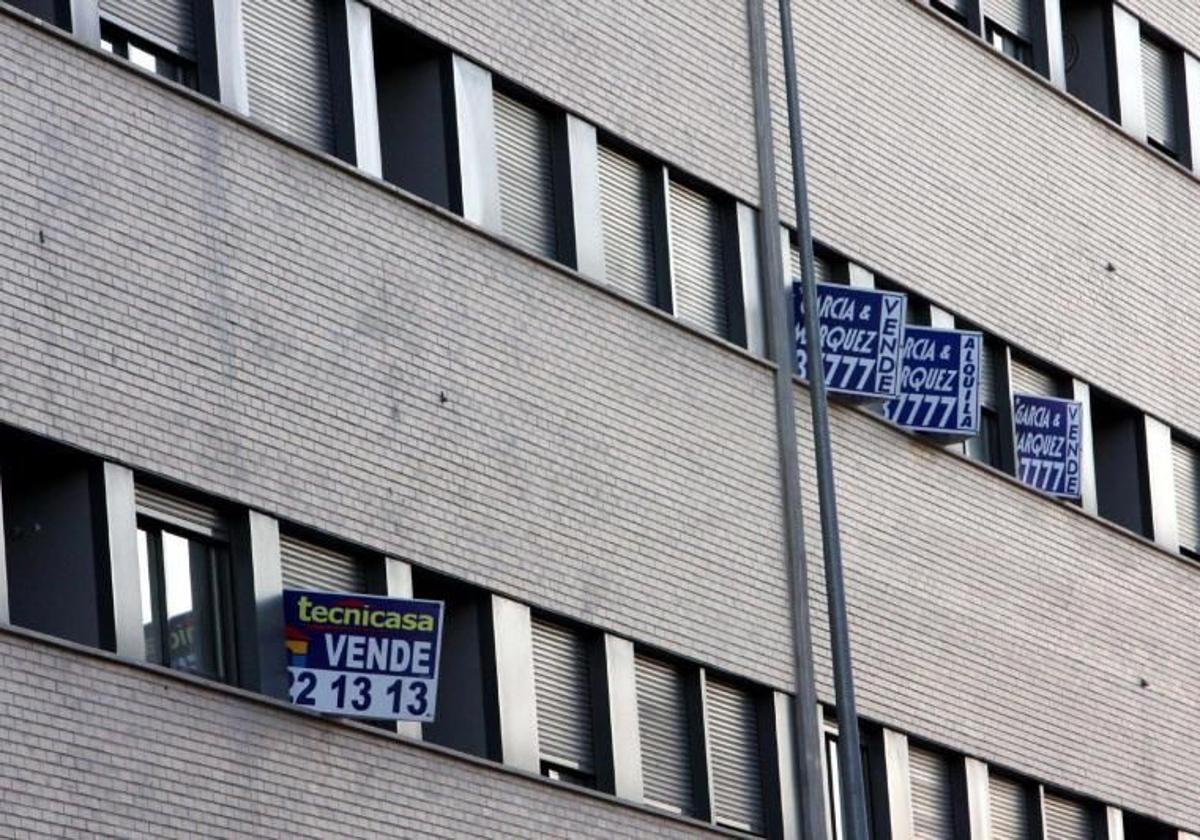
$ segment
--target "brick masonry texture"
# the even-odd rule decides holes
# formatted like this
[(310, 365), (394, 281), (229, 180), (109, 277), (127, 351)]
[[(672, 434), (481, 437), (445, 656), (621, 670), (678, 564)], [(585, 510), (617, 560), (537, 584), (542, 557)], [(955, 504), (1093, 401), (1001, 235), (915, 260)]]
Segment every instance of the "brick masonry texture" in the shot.
[[(517, 254), (451, 221), (284, 146), (123, 69), (0, 16), (0, 340), (0, 419), (371, 546), (779, 688), (790, 684), (789, 651), (769, 370)], [(1200, 652), (1195, 649), (1200, 596), (1195, 568), (845, 408), (833, 412), (860, 691), (865, 715), (1026, 773), (1194, 829), (1200, 826), (1195, 750)], [(880, 232), (840, 209), (842, 224), (890, 260), (970, 260), (940, 232), (928, 248), (884, 250)], [(1158, 173), (1160, 164), (1081, 117), (1099, 163), (1128, 149), (1129, 172)], [(900, 2), (894, 14), (935, 54), (960, 42)], [(961, 54), (1018, 84), (1021, 76), (964, 40)], [(995, 305), (1002, 291), (958, 283), (953, 295)], [(807, 495), (812, 555), (819, 558), (810, 480)], [(813, 560), (814, 606), (821, 622), (820, 567)], [(895, 181), (879, 185), (874, 203), (894, 201)], [(847, 167), (848, 195), (863, 200), (853, 165)], [(1164, 167), (1162, 184), (1192, 184)], [(895, 221), (894, 237), (917, 235)]]
[(0, 687), (0, 814), (0, 837), (256, 837), (260, 838), (469, 837), (623, 838), (721, 836), (718, 832), (656, 816), (371, 733), (360, 732), (163, 675), (56, 648), (7, 633), (0, 633), (0, 664), (6, 677)]

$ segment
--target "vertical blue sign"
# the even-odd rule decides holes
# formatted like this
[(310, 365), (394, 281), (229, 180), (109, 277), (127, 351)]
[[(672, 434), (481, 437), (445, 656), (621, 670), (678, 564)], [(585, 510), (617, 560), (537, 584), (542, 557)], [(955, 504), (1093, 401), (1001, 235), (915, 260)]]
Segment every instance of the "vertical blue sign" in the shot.
[[(902, 339), (907, 296), (897, 293), (823, 283), (818, 285), (819, 325), (822, 343), (825, 383), (830, 392), (870, 399), (890, 399), (898, 394)], [(806, 378), (808, 358), (801, 284), (797, 280), (793, 285), (793, 307), (795, 315), (795, 343), (797, 372)]]
[(1018, 476), (1023, 483), (1053, 495), (1073, 499), (1080, 499), (1082, 430), (1082, 403), (1057, 398), (1020, 394), (1013, 394), (1013, 414)]
[(979, 389), (983, 347), (982, 333), (927, 327), (905, 326), (899, 396), (883, 405), (885, 416), (896, 424), (909, 429), (932, 433), (962, 436), (978, 435), (980, 415)]

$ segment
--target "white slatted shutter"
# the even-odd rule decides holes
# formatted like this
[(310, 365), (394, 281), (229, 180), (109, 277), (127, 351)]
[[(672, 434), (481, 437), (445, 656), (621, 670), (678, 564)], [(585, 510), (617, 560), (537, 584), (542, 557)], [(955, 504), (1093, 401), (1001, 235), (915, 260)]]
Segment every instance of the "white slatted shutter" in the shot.
[(366, 569), (363, 563), (355, 557), (285, 535), (280, 536), (280, 550), (283, 582), (286, 587), (333, 592), (367, 593)]
[(940, 753), (910, 744), (909, 759), (911, 794), (915, 836), (921, 840), (954, 840), (953, 790), (950, 759)]
[(535, 617), (532, 626), (538, 737), (542, 761), (587, 775), (593, 772), (593, 736), (590, 665), (587, 644), (582, 636), (570, 629)]
[(1169, 52), (1154, 41), (1143, 36), (1141, 40), (1141, 52), (1147, 134), (1150, 139), (1171, 150), (1176, 149), (1176, 133), (1173, 97), (1174, 81)]
[(1053, 375), (1014, 356), (1011, 361), (1010, 372), (1013, 393), (1017, 393), (1044, 396), (1058, 396), (1058, 387)]
[(243, 0), (242, 4), (249, 108), (252, 115), (273, 128), (315, 148), (325, 151), (333, 151), (333, 127), (326, 5), (324, 0)]
[(758, 719), (754, 698), (748, 691), (720, 681), (708, 680), (706, 687), (707, 727), (711, 765), (713, 812), (717, 824), (761, 834), (764, 828), (762, 783), (758, 745)]
[(1181, 548), (1200, 553), (1200, 507), (1198, 503), (1200, 476), (1200, 451), (1189, 445), (1176, 440), (1173, 443), (1173, 463), (1179, 539)]
[(1090, 808), (1083, 802), (1059, 795), (1046, 792), (1044, 799), (1045, 840), (1094, 840), (1094, 821)]
[(141, 33), (173, 46), (183, 55), (190, 57), (195, 56), (195, 37), (194, 16), (192, 0), (100, 0), (99, 9), (102, 18), (133, 29), (136, 34)]
[(551, 158), (551, 133), (549, 120), (541, 112), (502, 93), (494, 92), (494, 110), (502, 231), (526, 249), (552, 259), (557, 257), (557, 248)]
[(671, 250), (672, 274), (675, 301), (675, 315), (681, 320), (706, 332), (721, 336), (728, 336), (727, 293), (724, 280), (724, 260), (719, 206), (715, 200), (673, 181), (670, 187)]
[(997, 774), (991, 774), (988, 781), (990, 801), (991, 836), (992, 840), (1029, 840), (1030, 812), (1028, 791), (1025, 785), (1016, 779)]
[(998, 403), (996, 390), (996, 358), (997, 350), (996, 346), (985, 338), (980, 359), (979, 384), (980, 404), (986, 408), (995, 409)]
[(642, 759), (644, 797), (650, 804), (663, 805), (684, 815), (694, 815), (692, 746), (691, 748), (686, 679), (681, 669), (663, 661), (639, 654), (635, 659), (639, 731)]
[(1026, 41), (1031, 40), (1031, 18), (1029, 6), (1029, 0), (984, 0), (986, 16), (1003, 29), (1008, 32)]
[(138, 514), (147, 516), (161, 523), (194, 533), (219, 539), (228, 539), (228, 529), (218, 510), (213, 506), (149, 486), (138, 483), (135, 487), (135, 506)]
[(600, 144), (598, 155), (605, 279), (612, 286), (633, 298), (649, 305), (655, 305), (657, 297), (654, 258), (654, 236), (650, 197), (650, 184), (646, 167)]
[[(834, 282), (832, 265), (829, 260), (819, 253), (814, 253), (814, 274), (816, 283), (829, 283)], [(801, 256), (799, 248), (792, 244), (790, 248), (790, 268), (792, 275), (792, 279), (799, 279), (801, 275)]]

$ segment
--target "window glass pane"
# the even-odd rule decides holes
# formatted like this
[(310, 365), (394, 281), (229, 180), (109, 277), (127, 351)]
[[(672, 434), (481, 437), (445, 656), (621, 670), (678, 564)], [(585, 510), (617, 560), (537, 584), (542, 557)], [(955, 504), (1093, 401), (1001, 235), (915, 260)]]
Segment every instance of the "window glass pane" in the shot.
[(156, 57), (151, 53), (132, 44), (128, 44), (128, 58), (133, 64), (151, 72), (157, 72), (158, 64)]
[(214, 597), (212, 549), (204, 543), (169, 533), (162, 533), (162, 569), (164, 585), (168, 644), (168, 665), (173, 668), (220, 678), (222, 669), (219, 653), (219, 638)]
[(141, 603), (141, 612), (143, 623), (147, 661), (162, 663), (160, 624), (156, 619), (151, 571), (150, 546), (150, 537), (144, 529), (138, 528), (137, 541)]

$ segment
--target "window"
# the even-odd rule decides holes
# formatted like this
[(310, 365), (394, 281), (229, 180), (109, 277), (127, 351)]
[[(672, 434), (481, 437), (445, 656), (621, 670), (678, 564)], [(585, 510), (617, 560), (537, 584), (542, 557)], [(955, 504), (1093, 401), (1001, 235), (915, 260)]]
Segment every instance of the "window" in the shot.
[(935, 749), (910, 743), (909, 756), (910, 786), (915, 836), (928, 840), (954, 840), (956, 815), (954, 770), (952, 757)]
[(995, 772), (990, 772), (988, 782), (991, 834), (993, 840), (1033, 840), (1035, 825), (1033, 818), (1035, 798), (1033, 786), (1015, 777)]
[(1099, 515), (1146, 537), (1153, 537), (1149, 490), (1149, 477), (1146, 456), (1145, 422), (1141, 413), (1119, 400), (1093, 389), (1091, 399), (1091, 411), (1098, 509)]
[(1200, 482), (1200, 450), (1188, 442), (1176, 438), (1172, 441), (1177, 523), (1181, 552), (1193, 557), (1200, 558)]
[[(844, 285), (848, 284), (848, 268), (846, 260), (834, 252), (814, 242), (814, 274), (816, 283), (835, 283)], [(789, 231), (789, 265), (791, 274), (786, 284), (791, 288), (793, 281), (799, 280), (801, 275), (801, 253), (794, 233)]]
[(226, 682), (234, 682), (232, 625), (228, 539), (222, 522), (213, 508), (139, 485), (136, 489), (138, 516), (137, 540), (143, 623), (148, 661)]
[[(834, 719), (826, 719), (823, 727), (824, 743), (823, 765), (825, 770), (824, 791), (828, 824), (831, 840), (844, 840), (844, 824), (843, 801), (838, 750), (838, 728)], [(860, 724), (861, 747), (867, 822), (866, 833), (868, 837), (874, 837), (876, 790), (873, 783), (875, 772), (871, 755), (871, 742), (878, 737), (878, 730), (872, 730)]]
[(709, 753), (711, 765), (713, 821), (718, 825), (761, 835), (765, 829), (763, 783), (759, 754), (758, 713), (756, 698), (750, 690), (730, 682), (711, 678), (706, 681), (705, 692)]
[(606, 282), (627, 295), (649, 305), (659, 305), (655, 218), (653, 210), (651, 173), (646, 165), (601, 143), (598, 147), (599, 182), (605, 274)]
[(1159, 40), (1143, 27), (1140, 41), (1147, 142), (1156, 149), (1174, 158), (1180, 157), (1179, 126), (1181, 122), (1177, 117), (1176, 95), (1180, 82), (1180, 72), (1178, 51)]
[(1063, 34), (1063, 48), (1068, 92), (1109, 118), (1118, 119), (1113, 8), (1113, 4), (1104, 0), (1063, 0), (1061, 7)]
[(1031, 22), (1031, 13), (1029, 0), (984, 0), (986, 12), (986, 38), (993, 46), (1004, 54), (1028, 66), (1032, 61)]
[(113, 24), (106, 21), (101, 24), (101, 48), (109, 52), (126, 59), (142, 69), (154, 74), (194, 89), (197, 83), (196, 66), (193, 60), (132, 34)]
[(1093, 840), (1099, 827), (1095, 806), (1090, 803), (1061, 794), (1047, 790), (1044, 795), (1043, 815), (1045, 840)]
[(999, 401), (1004, 397), (998, 393), (996, 372), (998, 355), (1005, 351), (995, 340), (985, 335), (979, 375), (980, 417), (980, 430), (978, 435), (967, 442), (966, 453), (971, 457), (998, 469), (1002, 468), (1000, 429)]
[(638, 652), (635, 659), (639, 732), (641, 746), (644, 798), (648, 804), (691, 817), (697, 814), (695, 791), (696, 783), (692, 740), (694, 729), (689, 679), (683, 668), (662, 660)]
[(535, 689), (541, 769), (542, 775), (589, 787), (596, 787), (594, 758), (591, 657), (590, 644), (581, 632), (534, 616), (532, 624)]
[(1130, 840), (1178, 840), (1184, 833), (1173, 830), (1170, 826), (1153, 819), (1124, 811), (1123, 818), (1124, 837)]
[(18, 9), (48, 22), (65, 30), (69, 30), (71, 25), (68, 5), (60, 0), (6, 0)]
[(931, 0), (932, 7), (951, 18), (961, 25), (966, 25), (967, 21), (967, 6), (968, 0)]
[(680, 320), (705, 332), (723, 337), (729, 335), (729, 300), (726, 279), (724, 229), (721, 205), (717, 200), (672, 179), (670, 186), (669, 204), (672, 280), (674, 294), (675, 314)]
[(539, 110), (500, 91), (495, 91), (493, 97), (502, 231), (523, 247), (547, 258), (558, 259), (558, 252), (552, 158), (551, 119)]
[(1014, 353), (1010, 365), (1011, 391), (1016, 393), (1040, 396), (1061, 397), (1064, 390), (1061, 376), (1027, 357)]
[(320, 591), (371, 594), (367, 565), (358, 557), (285, 534), (280, 535), (280, 552), (283, 583), (285, 587)]

